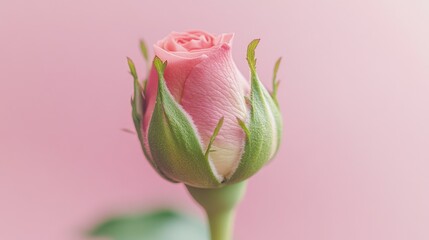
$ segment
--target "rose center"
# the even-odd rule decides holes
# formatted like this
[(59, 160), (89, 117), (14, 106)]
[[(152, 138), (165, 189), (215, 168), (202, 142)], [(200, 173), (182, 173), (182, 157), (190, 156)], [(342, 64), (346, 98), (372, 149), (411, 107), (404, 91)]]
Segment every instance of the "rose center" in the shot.
[(213, 47), (214, 43), (212, 42), (214, 41), (213, 37), (205, 35), (189, 35), (185, 36), (180, 36), (174, 39), (174, 41), (188, 51), (193, 52), (191, 51), (196, 51), (201, 49), (205, 49)]

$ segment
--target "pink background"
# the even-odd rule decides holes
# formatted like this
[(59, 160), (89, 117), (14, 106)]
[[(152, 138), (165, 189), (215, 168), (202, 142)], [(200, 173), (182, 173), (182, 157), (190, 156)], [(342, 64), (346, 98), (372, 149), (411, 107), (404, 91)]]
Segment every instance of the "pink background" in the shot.
[(60, 240), (83, 239), (79, 234), (91, 224), (110, 213), (154, 206), (160, 203), (173, 203), (195, 213), (201, 213), (188, 196), (183, 186), (170, 184), (157, 176), (144, 159), (136, 136), (123, 132), (122, 128), (132, 129), (129, 99), (132, 92), (132, 80), (128, 73), (125, 56), (130, 56), (137, 62), (140, 73), (145, 69), (138, 48), (138, 40), (143, 37), (151, 44), (173, 30), (202, 29), (215, 33), (236, 32), (233, 52), (236, 62), (246, 76), (245, 47), (254, 38), (263, 38), (257, 51), (259, 72), (265, 83), (269, 86), (273, 63), (278, 56), (284, 56), (284, 61), (279, 74), (282, 82), (279, 92), (284, 121), (284, 143), (276, 160), (251, 179), (247, 195), (238, 212), (236, 239), (351, 240), (429, 240), (429, 3), (424, 0), (377, 0), (346, 1), (340, 0), (258, 1), (115, 1), (111, 0), (77, 1), (54, 0), (24, 1), (1, 0), (0, 8), (0, 239), (20, 240), (27, 239)]

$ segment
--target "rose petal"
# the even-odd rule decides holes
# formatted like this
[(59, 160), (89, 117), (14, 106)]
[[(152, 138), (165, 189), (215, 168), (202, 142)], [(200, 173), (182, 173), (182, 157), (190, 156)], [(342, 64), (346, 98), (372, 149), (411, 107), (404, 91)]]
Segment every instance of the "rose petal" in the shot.
[(209, 154), (219, 174), (223, 176), (228, 176), (237, 166), (241, 156), (245, 140), (245, 136), (242, 129), (237, 123), (236, 118), (245, 119), (247, 112), (244, 96), (249, 87), (249, 85), (237, 68), (232, 59), (229, 45), (225, 43), (220, 49), (211, 53), (207, 59), (195, 66), (189, 75), (185, 83), (182, 97), (180, 102), (185, 110), (192, 118), (199, 132), (204, 145), (207, 146), (211, 136), (220, 118), (224, 117), (224, 123), (216, 139), (213, 144), (212, 150), (216, 150)]

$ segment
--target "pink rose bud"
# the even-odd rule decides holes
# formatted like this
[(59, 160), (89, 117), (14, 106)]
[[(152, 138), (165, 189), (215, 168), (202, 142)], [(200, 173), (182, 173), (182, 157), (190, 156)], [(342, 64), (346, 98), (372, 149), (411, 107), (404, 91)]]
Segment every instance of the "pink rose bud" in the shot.
[[(254, 40), (249, 44), (247, 58), (251, 72), (251, 81), (246, 80), (232, 59), (231, 50), (233, 34), (222, 34), (217, 37), (202, 31), (191, 31), (182, 33), (172, 33), (154, 45), (155, 57), (147, 83), (141, 88), (134, 65), (129, 58), (130, 69), (134, 79), (135, 92), (132, 101), (134, 122), (146, 157), (159, 174), (171, 181), (184, 183), (190, 186), (202, 188), (213, 188), (242, 181), (253, 175), (274, 156), (279, 146), (281, 134), (281, 118), (276, 97), (278, 84), (276, 77), (279, 61), (276, 64), (273, 82), (273, 91), (271, 95), (260, 82), (256, 72), (255, 48), (260, 40)], [(142, 45), (143, 54), (147, 60), (147, 49)]]

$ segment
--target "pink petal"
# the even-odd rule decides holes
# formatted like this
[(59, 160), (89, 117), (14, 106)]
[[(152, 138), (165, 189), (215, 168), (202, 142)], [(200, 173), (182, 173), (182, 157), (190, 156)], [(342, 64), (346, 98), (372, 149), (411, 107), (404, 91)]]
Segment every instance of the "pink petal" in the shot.
[(242, 75), (239, 71), (232, 59), (229, 45), (225, 43), (218, 50), (211, 53), (209, 57), (194, 67), (186, 80), (182, 96), (179, 102), (185, 110), (192, 118), (198, 130), (204, 145), (207, 145), (220, 118), (225, 117), (223, 125), (213, 145), (212, 150), (216, 150), (210, 154), (210, 156), (219, 174), (223, 176), (228, 176), (237, 166), (241, 156), (245, 140), (245, 136), (242, 130), (238, 124), (236, 118), (245, 119), (247, 114), (247, 110), (244, 97), (249, 90), (249, 85)]

